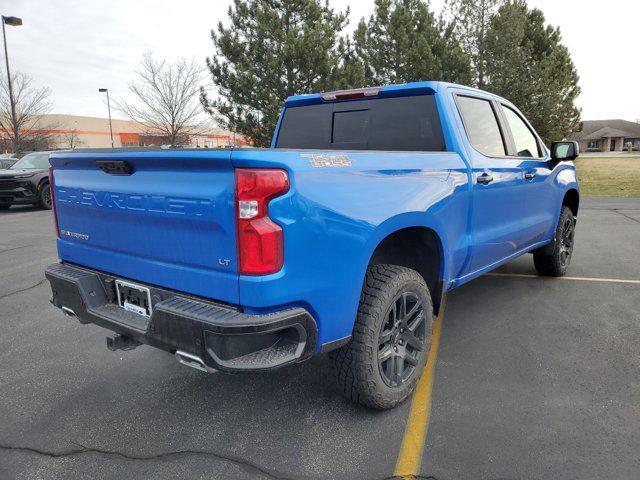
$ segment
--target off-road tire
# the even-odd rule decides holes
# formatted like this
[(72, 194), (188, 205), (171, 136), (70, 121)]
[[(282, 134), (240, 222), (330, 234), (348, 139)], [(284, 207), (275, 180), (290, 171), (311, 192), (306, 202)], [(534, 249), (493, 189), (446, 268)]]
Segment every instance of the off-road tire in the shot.
[(52, 207), (51, 201), (52, 202), (50, 187), (49, 183), (47, 183), (42, 186), (40, 193), (39, 204), (42, 209), (50, 210)]
[(558, 277), (565, 275), (570, 264), (573, 249), (573, 245), (575, 233), (575, 220), (572, 212), (568, 207), (563, 206), (560, 214), (553, 241), (553, 251), (550, 255), (543, 250), (539, 252), (534, 252), (533, 256), (535, 268), (539, 275)]
[[(401, 266), (383, 264), (372, 266), (368, 268), (363, 286), (357, 315), (351, 340), (347, 345), (331, 353), (339, 389), (345, 397), (359, 404), (380, 410), (392, 408), (404, 401), (413, 391), (424, 369), (431, 343), (433, 322), (433, 308), (429, 290), (423, 278), (418, 272)], [(424, 326), (419, 330), (424, 337), (421, 348), (414, 348), (412, 358), (416, 365), (404, 364), (409, 365), (406, 380), (401, 380), (399, 385), (390, 387), (380, 364), (378, 355), (381, 344), (384, 326), (388, 326), (391, 310), (404, 292), (412, 298), (419, 299), (422, 305)]]

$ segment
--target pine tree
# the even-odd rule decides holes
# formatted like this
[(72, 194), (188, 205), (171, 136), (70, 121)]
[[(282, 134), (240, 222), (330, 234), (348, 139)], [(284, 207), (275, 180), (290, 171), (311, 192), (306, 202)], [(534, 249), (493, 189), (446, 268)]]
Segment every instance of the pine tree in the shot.
[(487, 63), (487, 89), (512, 101), (527, 117), (543, 140), (547, 143), (565, 138), (572, 130), (578, 127), (580, 112), (574, 102), (581, 91), (578, 85), (579, 78), (567, 48), (561, 44), (560, 29), (545, 25), (544, 13), (537, 9), (529, 9), (524, 0), (511, 0), (500, 8), (491, 21), (486, 40), (487, 57), (491, 60)]
[(420, 0), (376, 0), (374, 13), (367, 21), (361, 20), (354, 34), (355, 51), (364, 64), (367, 84), (398, 83), (425, 80), (441, 80), (462, 83), (469, 83), (470, 79), (469, 59), (462, 51), (452, 30), (442, 22), (438, 22), (426, 3)]
[(314, 0), (235, 0), (229, 11), (229, 25), (218, 24), (217, 31), (210, 32), (214, 48), (214, 55), (206, 60), (217, 95), (212, 97), (203, 90), (200, 95), (203, 106), (222, 127), (232, 130), (252, 140), (255, 146), (268, 146), (275, 128), (280, 108), (287, 97), (294, 94), (331, 89), (335, 85), (350, 86), (343, 76), (349, 74), (354, 81), (358, 79), (357, 66), (348, 55), (346, 59), (340, 59), (341, 53), (347, 55), (351, 48), (345, 40), (340, 43), (339, 36), (347, 22), (348, 12), (337, 13), (328, 6), (328, 1)]
[(357, 56), (353, 43), (350, 37), (346, 36), (339, 39), (337, 50), (338, 62), (334, 65), (329, 82), (329, 88), (332, 90), (337, 90), (361, 87), (366, 86), (366, 78), (364, 64), (361, 59)]
[(505, 0), (448, 0), (445, 9), (451, 21), (450, 25), (459, 41), (462, 49), (470, 58), (473, 71), (473, 77), (472, 84), (483, 90), (486, 85), (486, 71), (489, 60), (487, 56), (486, 37), (493, 16)]

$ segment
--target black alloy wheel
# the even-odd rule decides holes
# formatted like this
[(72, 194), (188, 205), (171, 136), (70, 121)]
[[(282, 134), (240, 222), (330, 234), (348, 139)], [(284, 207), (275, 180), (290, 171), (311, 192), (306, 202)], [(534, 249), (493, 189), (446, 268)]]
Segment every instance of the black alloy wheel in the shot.
[(41, 206), (45, 209), (51, 209), (52, 207), (52, 201), (51, 192), (49, 184), (45, 184), (42, 188), (42, 190), (40, 196), (40, 202)]
[(408, 398), (414, 390), (426, 364), (431, 343), (433, 320), (433, 309), (430, 291), (420, 273), (406, 267), (390, 264), (373, 264), (368, 267), (364, 281), (357, 314), (350, 341), (342, 347), (331, 352), (338, 386), (344, 396), (357, 403), (376, 409), (386, 409), (395, 407)]
[(573, 212), (566, 206), (562, 206), (560, 215), (554, 235), (554, 240), (548, 245), (533, 252), (534, 265), (538, 274), (546, 276), (553, 276), (557, 277), (565, 275), (570, 264), (575, 242), (575, 232), (576, 220)]
[(560, 240), (559, 250), (561, 266), (567, 267), (570, 261), (573, 249), (574, 236), (575, 230), (575, 224), (574, 219), (571, 217), (565, 219)]
[(398, 387), (405, 383), (412, 375), (419, 362), (419, 357), (424, 348), (424, 343), (426, 335), (426, 325), (423, 305), (417, 294), (412, 292), (403, 292), (395, 299), (386, 315), (386, 319), (383, 323), (379, 337), (378, 364), (381, 377), (389, 387)]

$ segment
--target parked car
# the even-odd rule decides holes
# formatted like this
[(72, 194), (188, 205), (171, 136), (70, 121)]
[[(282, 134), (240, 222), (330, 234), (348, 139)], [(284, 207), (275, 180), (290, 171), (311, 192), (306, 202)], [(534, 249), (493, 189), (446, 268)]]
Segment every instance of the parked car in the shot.
[(12, 154), (1, 154), (0, 157), (0, 170), (3, 169), (7, 169), (11, 167), (17, 160), (17, 158)]
[(51, 152), (33, 152), (24, 156), (7, 169), (0, 170), (0, 210), (5, 210), (16, 204), (31, 204), (38, 205), (45, 209), (51, 209), (51, 198), (49, 180), (49, 156)]
[(46, 268), (55, 306), (84, 323), (91, 322), (117, 333), (106, 340), (109, 349), (129, 349), (144, 343), (173, 353), (181, 363), (208, 372), (250, 372), (270, 370), (331, 351), (341, 391), (351, 400), (379, 409), (394, 407), (410, 395), (424, 367), (431, 343), (433, 317), (441, 307), (443, 294), (525, 253), (532, 253), (539, 274), (563, 276), (570, 263), (580, 196), (573, 161), (578, 155), (576, 142), (556, 142), (549, 151), (520, 111), (507, 100), (479, 90), (445, 83), (424, 82), (297, 96), (286, 99), (270, 149), (228, 150), (85, 150), (51, 155), (58, 252), (61, 262)]

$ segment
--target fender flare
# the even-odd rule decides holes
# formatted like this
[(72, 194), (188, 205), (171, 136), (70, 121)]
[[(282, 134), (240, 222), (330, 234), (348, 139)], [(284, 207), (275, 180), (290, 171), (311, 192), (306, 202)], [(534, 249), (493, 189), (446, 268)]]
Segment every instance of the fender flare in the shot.
[(391, 217), (380, 224), (373, 230), (366, 243), (363, 249), (363, 254), (360, 263), (359, 268), (361, 276), (364, 279), (367, 268), (376, 249), (384, 239), (399, 231), (410, 228), (423, 228), (431, 230), (434, 234), (438, 243), (440, 258), (440, 280), (444, 281), (448, 274), (448, 270), (450, 263), (446, 246), (446, 239), (442, 234), (445, 230), (441, 224), (424, 212), (407, 212)]

